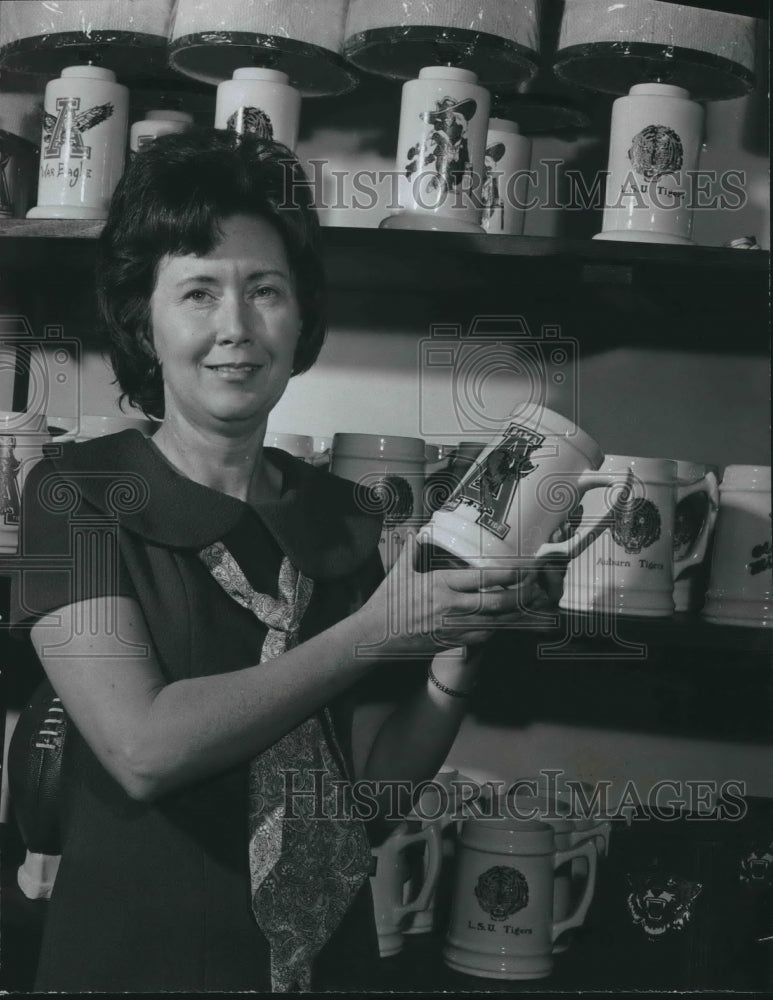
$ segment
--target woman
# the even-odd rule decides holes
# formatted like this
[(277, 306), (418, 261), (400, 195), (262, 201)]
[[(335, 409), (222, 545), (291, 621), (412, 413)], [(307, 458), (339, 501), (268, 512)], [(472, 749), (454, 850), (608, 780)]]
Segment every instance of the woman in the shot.
[[(118, 383), (131, 403), (162, 422), (152, 439), (131, 431), (68, 447), (31, 470), (25, 491), (21, 552), (38, 557), (18, 593), (16, 620), (30, 625), (34, 647), (72, 723), (66, 758), (62, 859), (48, 915), (36, 989), (69, 991), (256, 990), (364, 985), (363, 972), (377, 953), (368, 883), (370, 849), (361, 818), (334, 807), (350, 778), (420, 780), (434, 776), (452, 744), (476, 667), (465, 655), (430, 657), (446, 645), (476, 646), (516, 609), (523, 596), (501, 588), (481, 593), (479, 573), (469, 570), (417, 572), (407, 552), (384, 582), (378, 552), (379, 520), (359, 508), (352, 485), (262, 445), (268, 416), (293, 376), (313, 364), (324, 337), (323, 286), (316, 216), (298, 166), (283, 147), (211, 129), (164, 137), (132, 160), (116, 192), (100, 245), (99, 300)], [(373, 734), (352, 734), (352, 687), (388, 660), (416, 659), (417, 691)], [(513, 582), (513, 574), (498, 570), (485, 582), (495, 587)]]

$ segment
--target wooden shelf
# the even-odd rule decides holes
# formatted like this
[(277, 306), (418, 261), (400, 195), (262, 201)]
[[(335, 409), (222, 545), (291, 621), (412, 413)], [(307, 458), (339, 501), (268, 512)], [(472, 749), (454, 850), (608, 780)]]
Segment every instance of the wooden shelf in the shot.
[[(541, 643), (547, 647), (565, 642), (565, 659), (576, 659), (584, 654), (588, 659), (608, 658), (636, 658), (633, 647), (640, 646), (645, 650), (706, 651), (721, 655), (735, 653), (773, 657), (773, 628), (735, 626), (708, 622), (698, 614), (679, 613), (667, 618), (654, 618), (617, 616), (612, 622), (601, 623), (598, 618), (577, 612), (560, 614), (557, 628), (542, 633)], [(561, 647), (555, 650), (556, 658), (561, 658)]]
[[(616, 241), (577, 240), (561, 238), (416, 231), (349, 227), (327, 227), (322, 230), (325, 249), (332, 254), (383, 254), (390, 262), (407, 257), (411, 266), (418, 259), (429, 265), (438, 252), (457, 258), (478, 257), (490, 264), (498, 258), (532, 258), (575, 262), (581, 266), (603, 264), (623, 267), (650, 266), (689, 271), (707, 269), (726, 274), (768, 274), (771, 254), (767, 251), (746, 251), (722, 247), (684, 246)], [(19, 264), (14, 251), (25, 246), (42, 257), (62, 251), (61, 241), (95, 241), (105, 224), (101, 221), (40, 219), (0, 219), (0, 262), (7, 265)], [(366, 265), (361, 275), (347, 279), (352, 283), (364, 277), (369, 284), (390, 282), (390, 274)], [(427, 287), (422, 274), (416, 274), (413, 279), (419, 287)]]

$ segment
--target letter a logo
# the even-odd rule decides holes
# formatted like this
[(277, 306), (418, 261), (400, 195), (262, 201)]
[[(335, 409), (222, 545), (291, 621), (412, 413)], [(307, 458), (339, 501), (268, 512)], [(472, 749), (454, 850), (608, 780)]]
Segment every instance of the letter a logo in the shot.
[(91, 155), (91, 147), (84, 144), (83, 132), (95, 127), (112, 116), (114, 108), (110, 103), (89, 108), (80, 114), (75, 115), (80, 106), (80, 97), (63, 97), (56, 100), (57, 116), (45, 112), (43, 130), (44, 158), (59, 158), (63, 148), (67, 147), (69, 156), (78, 159), (89, 159)]

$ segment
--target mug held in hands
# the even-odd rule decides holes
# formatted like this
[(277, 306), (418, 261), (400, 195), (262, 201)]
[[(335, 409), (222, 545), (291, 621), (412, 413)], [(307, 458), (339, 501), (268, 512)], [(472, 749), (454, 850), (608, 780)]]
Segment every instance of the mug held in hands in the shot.
[[(515, 567), (525, 570), (536, 569), (550, 556), (575, 557), (611, 524), (611, 513), (619, 493), (614, 485), (625, 486), (626, 475), (611, 476), (597, 472), (605, 458), (598, 444), (571, 421), (545, 408), (527, 404), (512, 413), (501, 436), (485, 447), (452, 494), (420, 532), (420, 540), (446, 551), (478, 568)], [(594, 522), (564, 541), (550, 542), (551, 537), (562, 525), (588, 489), (609, 485), (609, 505)]]

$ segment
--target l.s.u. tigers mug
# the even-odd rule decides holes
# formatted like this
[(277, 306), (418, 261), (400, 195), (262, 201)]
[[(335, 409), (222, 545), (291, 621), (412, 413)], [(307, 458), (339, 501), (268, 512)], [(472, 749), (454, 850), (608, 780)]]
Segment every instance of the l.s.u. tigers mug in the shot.
[[(557, 850), (554, 831), (550, 825), (537, 820), (520, 820), (509, 815), (496, 817), (468, 819), (463, 823), (449, 928), (442, 956), (450, 967), (468, 974), (497, 979), (536, 979), (549, 975), (552, 969), (554, 943), (563, 932), (582, 924), (596, 886), (597, 848), (589, 841), (566, 850)], [(554, 884), (556, 870), (579, 856), (587, 860), (587, 876), (583, 891), (574, 908), (560, 920), (554, 915)]]

